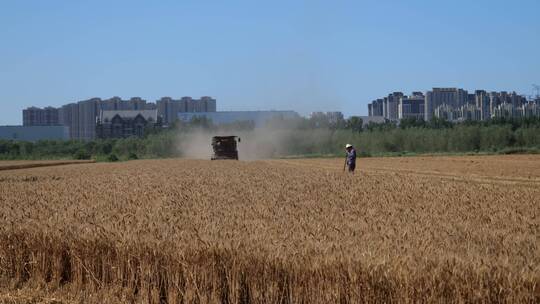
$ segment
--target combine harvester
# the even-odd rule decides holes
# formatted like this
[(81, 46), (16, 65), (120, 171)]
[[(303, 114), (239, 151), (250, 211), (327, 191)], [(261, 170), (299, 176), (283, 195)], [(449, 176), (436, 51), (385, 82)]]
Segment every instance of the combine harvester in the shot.
[(238, 160), (238, 156), (237, 143), (241, 142), (240, 138), (236, 136), (214, 136), (212, 139), (212, 145), (214, 153), (211, 160), (226, 160), (230, 159), (234, 160)]

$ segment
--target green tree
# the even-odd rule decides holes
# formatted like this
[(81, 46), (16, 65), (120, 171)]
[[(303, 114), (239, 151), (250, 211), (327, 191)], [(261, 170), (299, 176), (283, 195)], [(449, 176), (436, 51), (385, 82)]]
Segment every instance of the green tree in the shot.
[(361, 132), (363, 128), (363, 119), (357, 116), (351, 116), (350, 118), (346, 120), (345, 128), (353, 131), (354, 132)]

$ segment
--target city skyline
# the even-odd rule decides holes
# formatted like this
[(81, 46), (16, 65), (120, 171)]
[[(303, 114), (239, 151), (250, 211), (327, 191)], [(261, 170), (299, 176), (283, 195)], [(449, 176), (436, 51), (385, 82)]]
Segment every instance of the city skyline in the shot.
[(56, 107), (49, 106), (41, 108), (33, 106), (22, 110), (23, 122), (23, 126), (51, 126), (60, 125), (69, 127), (69, 138), (74, 139), (90, 140), (96, 138), (96, 123), (98, 119), (102, 115), (104, 111), (155, 111), (156, 118), (159, 114), (161, 122), (167, 125), (172, 123), (177, 120), (177, 116), (179, 112), (216, 112), (216, 99), (208, 96), (203, 96), (197, 99), (187, 96), (177, 99), (169, 97), (163, 97), (153, 102), (149, 102), (139, 97), (133, 97), (127, 100), (115, 96), (111, 98), (103, 99), (96, 97), (66, 104)]
[[(150, 104), (155, 104), (159, 101), (168, 99), (173, 100), (179, 100), (187, 98), (196, 100), (191, 96), (179, 94), (175, 95), (160, 95), (156, 98), (147, 98), (132, 94), (124, 96), (114, 95), (108, 98), (94, 96), (87, 98), (80, 98), (75, 100), (59, 102), (51, 104), (44, 103), (40, 103), (40, 105), (30, 103), (29, 105), (18, 109), (19, 112), (30, 108), (48, 109), (46, 108), (58, 108), (64, 105), (89, 100), (97, 99), (105, 101), (110, 100), (127, 101), (140, 100)], [(439, 86), (425, 89), (414, 88), (407, 90), (399, 90), (399, 89), (387, 91), (392, 93), (392, 92), (404, 94), (405, 97), (413, 97), (416, 93), (420, 93), (424, 94), (430, 91), (434, 88), (456, 88), (467, 92), (484, 91), (488, 93), (493, 92), (503, 92), (514, 93), (526, 99), (533, 100), (540, 97), (540, 85), (537, 90), (531, 89), (530, 93), (521, 93), (510, 89), (496, 90), (492, 90), (484, 88), (474, 88), (470, 89), (458, 86), (454, 87), (448, 86)], [(367, 106), (380, 97), (385, 95), (384, 93), (371, 97), (365, 104), (366, 107), (365, 114), (357, 114), (345, 115), (348, 116), (368, 116), (369, 112)], [(243, 110), (228, 109), (220, 100), (220, 107), (219, 111), (247, 111), (270, 110), (279, 110), (277, 109), (255, 109), (247, 108)], [(329, 109), (317, 110), (308, 111), (304, 111), (305, 113), (298, 112), (307, 116), (313, 112), (332, 112), (337, 109)], [(202, 95), (199, 98), (210, 98), (217, 99), (216, 96)], [(406, 92), (412, 92), (408, 95), (403, 93)], [(23, 119), (21, 119), (20, 124), (23, 124)], [(172, 96), (182, 96), (180, 97), (170, 97)], [(286, 108), (287, 111), (292, 109)]]
[(424, 92), (414, 91), (409, 95), (399, 92), (393, 92), (384, 97), (378, 98), (368, 104), (368, 117), (379, 117), (396, 122), (407, 118), (421, 119), (427, 121), (437, 118), (455, 122), (470, 120), (475, 121), (485, 121), (494, 118), (500, 118), (540, 117), (540, 87), (535, 87), (535, 94), (528, 96), (519, 94), (514, 91), (488, 91), (481, 89), (477, 89), (472, 92), (460, 88), (438, 87)]
[(0, 3), (0, 37), (3, 46), (0, 50), (0, 106), (0, 125), (22, 124), (19, 110), (32, 106), (55, 106), (99, 96), (139, 96), (148, 100), (156, 100), (164, 93), (171, 95), (216, 96), (223, 110), (291, 109), (305, 115), (313, 111), (341, 111), (346, 115), (367, 115), (367, 104), (385, 92), (427, 90), (433, 87), (460, 87), (470, 91), (481, 88), (487, 91), (515, 91), (529, 96), (532, 92), (531, 84), (540, 82), (540, 40), (540, 21), (536, 16), (540, 8), (539, 1), (523, 0), (518, 2), (478, 0), (473, 2), (460, 0), (449, 3), (416, 0), (369, 3), (361, 1), (344, 1), (337, 3), (325, 3), (321, 1), (280, 1), (269, 3), (238, 1), (215, 3), (196, 1), (154, 3), (133, 1), (79, 3), (62, 0), (44, 3), (39, 1), (7, 2)]

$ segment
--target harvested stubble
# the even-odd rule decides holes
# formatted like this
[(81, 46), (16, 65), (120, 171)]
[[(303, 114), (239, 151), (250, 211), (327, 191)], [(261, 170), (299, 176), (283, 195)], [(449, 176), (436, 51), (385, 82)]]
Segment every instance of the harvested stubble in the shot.
[[(540, 302), (540, 181), (533, 176), (538, 168), (529, 164), (522, 170), (524, 178), (505, 180), (470, 174), (459, 178), (448, 174), (438, 177), (418, 159), (418, 172), (407, 171), (414, 158), (392, 159), (394, 171), (377, 167), (378, 159), (360, 162), (360, 174), (350, 176), (338, 171), (340, 160), (261, 161), (257, 162), (167, 160), (41, 168), (0, 173), (1, 222), (0, 235), (0, 279), (4, 293), (18, 289), (35, 290), (76, 302), (209, 303), (331, 303), (392, 302), (406, 303), (429, 302)], [(503, 166), (520, 158), (498, 157), (492, 166)]]

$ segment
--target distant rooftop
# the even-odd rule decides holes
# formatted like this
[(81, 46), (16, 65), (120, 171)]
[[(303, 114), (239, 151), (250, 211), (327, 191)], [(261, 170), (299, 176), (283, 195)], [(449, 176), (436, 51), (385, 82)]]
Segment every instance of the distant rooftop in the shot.
[(99, 117), (101, 121), (109, 121), (118, 114), (122, 118), (134, 118), (139, 115), (140, 115), (147, 120), (157, 121), (157, 110), (105, 110), (101, 111)]

